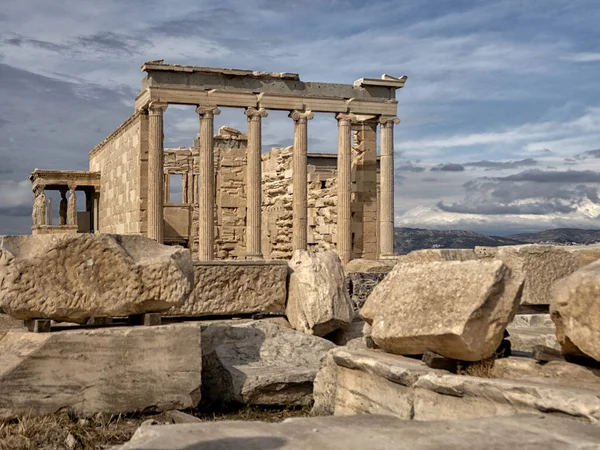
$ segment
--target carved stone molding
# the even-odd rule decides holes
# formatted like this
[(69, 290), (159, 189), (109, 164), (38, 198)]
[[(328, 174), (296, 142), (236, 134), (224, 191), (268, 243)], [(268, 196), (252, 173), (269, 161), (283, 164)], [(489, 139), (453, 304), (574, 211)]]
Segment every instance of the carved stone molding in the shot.
[(196, 113), (200, 115), (201, 117), (210, 118), (214, 117), (215, 115), (219, 115), (221, 111), (219, 110), (217, 106), (198, 105), (196, 109)]
[(306, 111), (294, 110), (290, 112), (289, 117), (293, 119), (295, 122), (300, 123), (305, 123), (309, 120), (313, 119), (314, 118), (314, 114), (311, 110)]

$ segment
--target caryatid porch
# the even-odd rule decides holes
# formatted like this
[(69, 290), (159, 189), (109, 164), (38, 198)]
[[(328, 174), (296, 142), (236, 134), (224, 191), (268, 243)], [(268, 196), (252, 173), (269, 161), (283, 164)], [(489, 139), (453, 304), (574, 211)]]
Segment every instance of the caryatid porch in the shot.
[[(360, 78), (352, 85), (302, 82), (297, 74), (256, 72), (244, 70), (172, 65), (157, 61), (144, 64), (141, 70), (148, 73), (142, 84), (142, 91), (136, 99), (136, 111), (143, 110), (148, 112), (148, 178), (147, 235), (159, 242), (163, 241), (164, 231), (163, 208), (164, 201), (163, 176), (163, 114), (169, 104), (182, 104), (195, 105), (200, 119), (199, 210), (199, 261), (211, 261), (214, 257), (214, 173), (213, 150), (214, 116), (220, 113), (218, 106), (244, 108), (248, 121), (247, 184), (247, 259), (262, 259), (261, 242), (261, 126), (268, 109), (291, 111), (289, 116), (294, 122), (293, 189), (293, 249), (307, 249), (307, 179), (308, 123), (316, 112), (335, 113), (338, 121), (338, 200), (337, 251), (344, 263), (351, 259), (352, 240), (350, 199), (351, 195), (351, 132), (367, 128), (374, 130), (381, 123), (380, 149), (381, 157), (381, 190), (379, 206), (380, 228), (379, 258), (393, 257), (394, 177), (393, 148), (393, 126), (398, 123), (395, 90), (404, 86), (407, 77), (396, 78), (384, 74), (381, 79)], [(374, 135), (371, 144), (375, 145)]]

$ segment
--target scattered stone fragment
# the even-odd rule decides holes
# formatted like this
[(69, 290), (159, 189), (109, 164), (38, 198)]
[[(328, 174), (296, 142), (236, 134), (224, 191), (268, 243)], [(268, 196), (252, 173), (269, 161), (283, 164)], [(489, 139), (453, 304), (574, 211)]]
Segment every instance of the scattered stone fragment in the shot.
[(312, 402), (313, 382), (327, 351), (336, 346), (332, 343), (319, 337), (307, 335), (301, 332), (265, 320), (244, 323), (237, 325), (222, 323), (206, 326), (202, 332), (203, 348), (203, 394), (204, 402), (217, 404), (233, 402), (244, 404), (263, 405), (307, 405)]
[(469, 361), (477, 361), (491, 357), (502, 341), (506, 326), (512, 319), (518, 307), (523, 278), (512, 276), (509, 268), (500, 261), (452, 261), (425, 263), (399, 263), (374, 290), (361, 311), (361, 316), (372, 325), (371, 337), (376, 345), (390, 353), (410, 355), (432, 351), (450, 359)]
[(451, 359), (446, 358), (433, 352), (426, 351), (423, 355), (422, 360), (428, 367), (435, 369), (439, 369), (446, 370), (452, 372), (456, 372), (459, 361)]
[(165, 416), (170, 419), (172, 423), (176, 424), (193, 423), (198, 423), (202, 420), (192, 415), (176, 410), (172, 410), (165, 412)]
[(96, 234), (52, 234), (44, 235), (0, 236), (0, 306), (12, 317), (20, 319), (50, 319), (84, 324), (90, 317), (118, 317), (149, 312), (163, 311), (181, 303), (191, 291), (193, 280), (192, 264), (190, 251), (179, 247), (161, 245), (150, 239), (141, 236)]
[(580, 269), (562, 280), (554, 286), (551, 308), (551, 316), (556, 326), (557, 339), (561, 345), (563, 354), (572, 355), (585, 355), (600, 362), (600, 260)]
[(79, 416), (88, 417), (98, 413), (115, 414), (141, 411), (150, 412), (195, 407), (201, 398), (201, 363), (200, 326), (196, 323), (167, 325), (156, 327), (121, 327), (71, 330), (39, 334), (22, 331), (7, 331), (0, 339), (0, 419), (10, 419), (25, 415), (42, 415), (68, 410)]
[(339, 259), (335, 252), (329, 251), (315, 253), (308, 251), (296, 250), (289, 263), (292, 272), (289, 278), (288, 299), (286, 311), (287, 318), (294, 329), (318, 336), (323, 336), (337, 329), (348, 325), (353, 321), (354, 315), (352, 304), (345, 286), (344, 273)]
[(549, 305), (551, 298), (551, 287), (558, 280), (572, 273), (576, 270), (600, 258), (600, 245), (580, 246), (563, 246), (528, 244), (515, 246), (495, 247), (475, 247), (475, 252), (481, 259), (499, 259), (509, 266), (514, 273), (524, 277), (524, 284), (521, 304), (526, 305)]
[(348, 450), (386, 450), (392, 448), (418, 450), (444, 449), (449, 450), (482, 450), (486, 449), (511, 450), (517, 449), (536, 450), (560, 450), (596, 448), (600, 439), (600, 428), (563, 418), (526, 415), (468, 420), (457, 420), (422, 422), (399, 420), (393, 417), (376, 415), (359, 415), (344, 417), (291, 418), (279, 423), (228, 421), (181, 425), (170, 425), (139, 428), (129, 442), (120, 447), (121, 450), (182, 450), (187, 449), (262, 450), (272, 449), (291, 450), (320, 449), (325, 450), (343, 449)]

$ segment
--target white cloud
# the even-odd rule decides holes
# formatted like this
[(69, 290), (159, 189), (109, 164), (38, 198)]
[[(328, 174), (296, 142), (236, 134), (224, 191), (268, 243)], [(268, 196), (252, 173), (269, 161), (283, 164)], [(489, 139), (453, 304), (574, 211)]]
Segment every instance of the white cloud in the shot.
[(586, 63), (587, 62), (600, 62), (600, 53), (576, 53), (564, 56), (564, 59), (569, 61)]

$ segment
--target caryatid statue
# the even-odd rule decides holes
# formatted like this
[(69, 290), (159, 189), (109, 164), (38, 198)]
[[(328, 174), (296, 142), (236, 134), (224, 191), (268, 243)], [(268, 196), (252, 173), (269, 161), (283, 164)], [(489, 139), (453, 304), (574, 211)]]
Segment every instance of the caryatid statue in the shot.
[(67, 211), (67, 223), (70, 225), (77, 225), (77, 215), (76, 200), (76, 196), (75, 192), (76, 186), (69, 186), (69, 191), (70, 195), (68, 200)]
[(67, 188), (60, 188), (60, 192), (61, 198), (59, 206), (59, 225), (66, 225), (67, 223), (67, 197), (66, 199)]
[(46, 197), (44, 193), (45, 187), (44, 185), (38, 185), (33, 187), (34, 199), (32, 213), (32, 218), (34, 226), (46, 225), (47, 212), (46, 211)]

